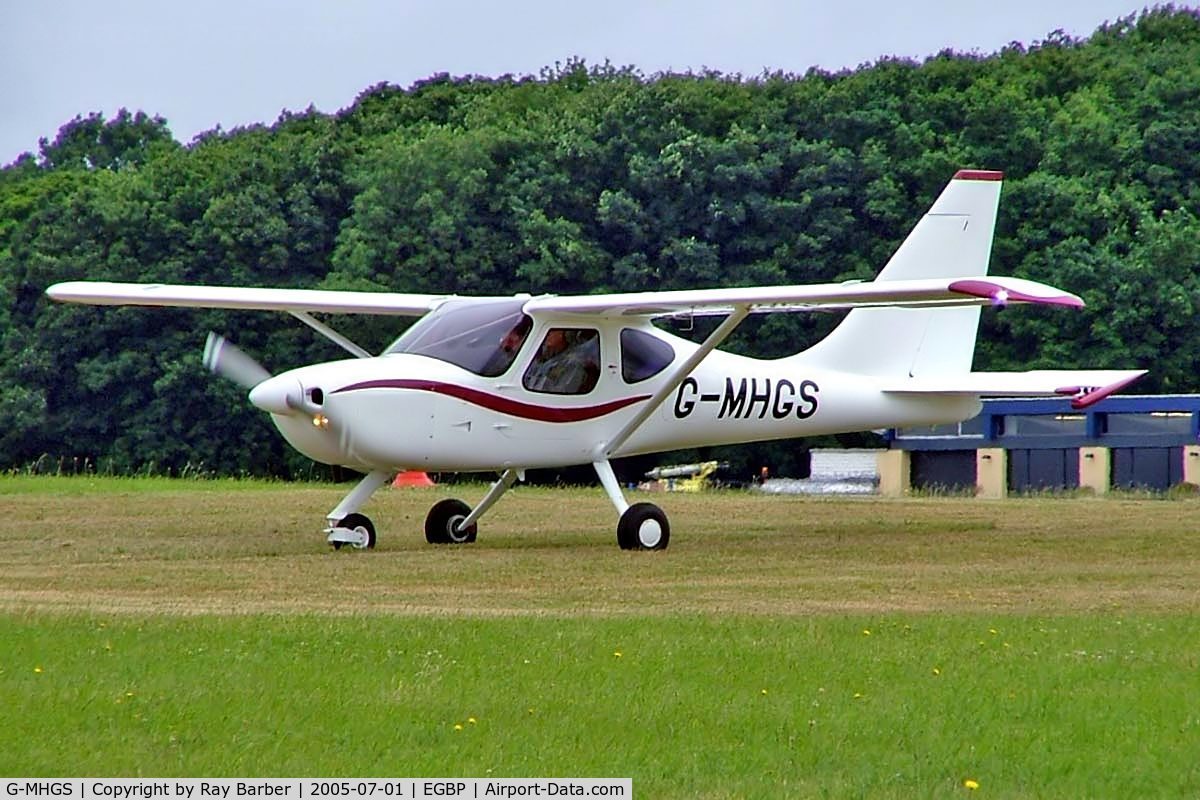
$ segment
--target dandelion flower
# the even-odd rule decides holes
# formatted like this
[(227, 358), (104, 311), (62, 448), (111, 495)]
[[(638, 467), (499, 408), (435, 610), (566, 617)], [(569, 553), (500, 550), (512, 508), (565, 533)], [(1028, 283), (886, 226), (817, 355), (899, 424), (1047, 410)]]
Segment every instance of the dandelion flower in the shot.
[(938, 667), (934, 667), (931, 673), (935, 676), (940, 676), (941, 673), (939, 668)]
[(462, 724), (458, 723), (457, 723), (452, 727), (456, 731), (462, 731), (464, 728)]
[(964, 780), (963, 784), (966, 789), (970, 790), (976, 790), (980, 788), (980, 784), (973, 779), (968, 778)]
[(468, 723), (469, 724), (473, 724), (471, 725), (477, 724), (477, 719), (473, 717), (469, 717), (467, 721)]
[(617, 658), (621, 658), (623, 655), (622, 651), (617, 650), (619, 651), (614, 651), (613, 656)]
[(768, 694), (768, 689), (766, 688), (764, 688), (761, 690), (761, 694), (765, 696), (766, 695)]
[(34, 671), (35, 674), (40, 674), (44, 671), (43, 670), (41, 666), (35, 666)]
[(871, 633), (870, 629), (863, 629), (862, 633), (863, 633), (864, 636), (869, 636), (872, 634)]

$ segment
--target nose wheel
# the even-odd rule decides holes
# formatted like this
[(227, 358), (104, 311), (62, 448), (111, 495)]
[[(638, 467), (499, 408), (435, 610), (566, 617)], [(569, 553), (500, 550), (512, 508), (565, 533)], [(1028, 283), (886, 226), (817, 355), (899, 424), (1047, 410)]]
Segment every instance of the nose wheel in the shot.
[(376, 546), (376, 534), (374, 526), (370, 519), (357, 512), (376, 490), (390, 480), (391, 473), (380, 471), (374, 471), (365, 476), (343, 500), (326, 517), (329, 526), (325, 529), (328, 543), (336, 550), (348, 545), (356, 549), (370, 549)]
[(348, 545), (356, 549), (371, 549), (375, 547), (376, 541), (376, 533), (373, 524), (369, 518), (361, 514), (353, 513), (344, 517), (334, 525), (328, 534), (327, 540), (336, 550)]

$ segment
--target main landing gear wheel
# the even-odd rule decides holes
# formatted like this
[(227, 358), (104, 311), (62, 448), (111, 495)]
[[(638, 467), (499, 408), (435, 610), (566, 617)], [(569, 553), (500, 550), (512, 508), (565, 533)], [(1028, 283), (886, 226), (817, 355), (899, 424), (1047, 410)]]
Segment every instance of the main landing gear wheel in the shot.
[(630, 506), (620, 517), (617, 528), (617, 537), (620, 548), (626, 550), (664, 550), (668, 545), (670, 534), (670, 527), (665, 513), (654, 504), (642, 502)]
[(459, 499), (445, 499), (434, 505), (428, 514), (425, 523), (425, 533), (427, 541), (432, 544), (462, 544), (475, 542), (477, 537), (477, 524), (473, 523), (465, 529), (458, 530), (459, 525), (471, 512), (471, 507)]
[(375, 547), (376, 541), (376, 534), (373, 524), (369, 518), (364, 515), (356, 513), (351, 513), (339, 521), (335, 527), (348, 529), (358, 535), (358, 541), (347, 542), (343, 541), (332, 541), (331, 543), (335, 550), (341, 549), (344, 544), (348, 544), (357, 549), (370, 549)]

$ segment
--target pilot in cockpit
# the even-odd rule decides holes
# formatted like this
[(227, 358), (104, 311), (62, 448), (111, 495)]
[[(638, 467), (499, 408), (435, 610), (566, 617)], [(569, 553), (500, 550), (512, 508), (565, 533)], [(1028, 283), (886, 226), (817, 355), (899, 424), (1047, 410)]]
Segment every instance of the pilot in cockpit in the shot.
[(555, 328), (548, 331), (523, 381), (525, 388), (533, 391), (560, 394), (585, 394), (595, 387), (599, 374), (599, 341), (598, 332), (593, 330), (572, 330)]

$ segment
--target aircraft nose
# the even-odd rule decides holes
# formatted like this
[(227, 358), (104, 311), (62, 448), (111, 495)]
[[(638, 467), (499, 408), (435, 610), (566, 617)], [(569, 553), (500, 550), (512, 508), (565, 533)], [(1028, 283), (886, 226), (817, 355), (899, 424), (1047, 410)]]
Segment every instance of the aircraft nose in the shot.
[(255, 406), (264, 411), (275, 414), (288, 415), (301, 408), (301, 403), (303, 396), (303, 388), (300, 383), (295, 377), (286, 374), (267, 379), (256, 385), (249, 393), (249, 400)]

